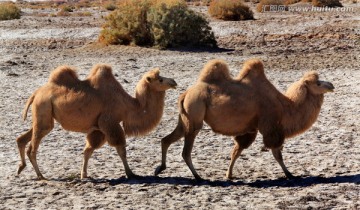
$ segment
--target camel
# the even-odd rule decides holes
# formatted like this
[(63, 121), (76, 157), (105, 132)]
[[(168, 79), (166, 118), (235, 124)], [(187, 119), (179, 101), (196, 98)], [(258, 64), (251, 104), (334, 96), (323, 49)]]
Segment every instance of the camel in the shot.
[[(94, 66), (89, 75), (85, 80), (79, 80), (75, 71), (72, 67), (66, 66), (60, 66), (51, 73), (48, 83), (36, 90), (28, 100), (25, 107), (23, 115), (24, 120), (26, 119), (28, 110), (32, 103), (32, 127), (25, 133), (16, 139), (21, 160), (17, 173), (19, 175), (26, 165), (25, 160), (25, 148), (28, 142), (31, 141), (27, 154), (39, 180), (45, 179), (39, 169), (36, 158), (37, 151), (42, 138), (46, 135), (54, 128), (54, 119), (66, 130), (83, 133), (87, 134), (81, 176), (82, 179), (88, 177), (87, 172), (88, 161), (95, 149), (99, 148), (107, 142), (111, 146), (115, 148), (122, 161), (128, 178), (136, 178), (137, 176), (131, 170), (127, 162), (126, 153), (126, 141), (125, 136), (141, 136), (150, 132), (159, 122), (162, 116), (164, 105), (165, 91), (171, 88), (176, 88), (176, 82), (172, 79), (160, 76), (159, 68), (148, 71), (137, 84), (135, 94), (135, 98), (126, 93), (122, 86), (115, 78), (112, 73), (112, 69), (109, 65), (103, 64), (98, 64)], [(123, 129), (120, 125), (121, 121), (123, 125)]]
[(161, 140), (162, 156), (162, 164), (155, 169), (156, 176), (166, 169), (166, 157), (169, 146), (180, 138), (185, 137), (184, 147), (182, 153), (183, 158), (197, 180), (201, 180), (192, 163), (191, 154), (195, 138), (205, 122), (209, 125), (214, 132), (229, 136), (234, 136), (234, 146), (231, 153), (231, 160), (226, 175), (228, 179), (232, 179), (232, 171), (236, 160), (244, 149), (248, 148), (254, 141), (259, 131), (262, 135), (265, 147), (271, 149), (273, 156), (280, 165), (288, 179), (295, 178), (288, 170), (283, 162), (282, 149), (285, 138), (290, 138), (307, 130), (316, 121), (322, 105), (325, 93), (334, 91), (334, 87), (331, 83), (319, 80), (318, 74), (314, 71), (307, 72), (301, 79), (290, 86), (284, 95), (277, 90), (265, 76), (263, 62), (258, 59), (252, 59), (245, 62), (238, 76), (234, 78), (230, 77), (229, 69), (225, 61), (216, 59), (208, 62), (204, 67), (195, 85), (191, 87), (179, 97), (179, 108), (180, 112), (177, 126), (172, 132)]

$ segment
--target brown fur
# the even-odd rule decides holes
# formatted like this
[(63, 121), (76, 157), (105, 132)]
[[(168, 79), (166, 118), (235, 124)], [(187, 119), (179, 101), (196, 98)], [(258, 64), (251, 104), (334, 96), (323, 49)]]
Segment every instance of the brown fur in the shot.
[(323, 100), (324, 93), (332, 91), (334, 86), (330, 83), (318, 80), (318, 75), (314, 72), (308, 72), (297, 82), (290, 86), (285, 95), (281, 94), (269, 81), (265, 76), (263, 64), (259, 59), (252, 59), (245, 62), (242, 70), (237, 77), (233, 79), (228, 77), (229, 69), (224, 61), (217, 60), (208, 62), (202, 71), (197, 83), (180, 96), (179, 101), (180, 116), (179, 123), (175, 130), (162, 140), (162, 164), (156, 170), (155, 174), (158, 174), (166, 168), (166, 155), (168, 147), (174, 142), (182, 137), (186, 137), (183, 152), (183, 157), (196, 179), (200, 179), (192, 164), (191, 153), (194, 139), (202, 127), (204, 120), (215, 132), (226, 135), (234, 136), (235, 145), (231, 155), (231, 162), (226, 177), (231, 178), (233, 165), (243, 149), (249, 147), (254, 140), (258, 131), (263, 135), (263, 141), (266, 147), (271, 148), (274, 156), (288, 178), (293, 177), (283, 163), (281, 149), (285, 139), (301, 133), (310, 127), (315, 121), (319, 113)]
[[(42, 138), (52, 130), (55, 119), (66, 130), (85, 133), (87, 134), (87, 142), (84, 151), (84, 162), (81, 174), (81, 178), (87, 177), (87, 164), (90, 157), (94, 150), (102, 146), (106, 142), (110, 145), (115, 147), (123, 162), (127, 176), (131, 178), (135, 176), (130, 169), (127, 163), (125, 145), (126, 147), (125, 135), (144, 135), (153, 129), (159, 122), (163, 112), (165, 91), (170, 88), (175, 88), (176, 83), (173, 79), (161, 77), (158, 69), (148, 71), (139, 82), (136, 88), (136, 97), (134, 98), (126, 93), (120, 84), (115, 78), (109, 65), (99, 64), (94, 66), (86, 80), (79, 80), (74, 69), (67, 66), (60, 66), (51, 73), (48, 83), (36, 90), (28, 100), (25, 107), (23, 117), (26, 118), (26, 113), (32, 103), (32, 112), (33, 124), (31, 129), (17, 139), (21, 161), (18, 171), (18, 175), (25, 167), (25, 148), (27, 143), (31, 141), (30, 147), (28, 148), (27, 153), (39, 179), (43, 179), (36, 161), (36, 153)], [(118, 123), (123, 122), (125, 133)]]

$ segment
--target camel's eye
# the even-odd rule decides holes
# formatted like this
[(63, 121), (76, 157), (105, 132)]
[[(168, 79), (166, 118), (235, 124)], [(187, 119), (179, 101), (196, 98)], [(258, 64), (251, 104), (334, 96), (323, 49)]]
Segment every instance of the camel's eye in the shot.
[(160, 77), (159, 82), (162, 83), (163, 81), (162, 77), (161, 79)]
[(322, 85), (321, 84), (318, 80), (316, 84), (318, 85), (316, 86), (318, 86)]

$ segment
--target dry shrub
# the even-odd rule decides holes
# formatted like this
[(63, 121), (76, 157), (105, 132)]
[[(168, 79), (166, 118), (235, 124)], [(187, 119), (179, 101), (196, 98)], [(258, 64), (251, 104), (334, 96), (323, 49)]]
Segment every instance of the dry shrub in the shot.
[(119, 5), (118, 9), (111, 13), (107, 18), (99, 37), (100, 41), (107, 44), (122, 44), (126, 45), (131, 44), (142, 46), (156, 46), (160, 48), (183, 46), (203, 46), (216, 47), (216, 42), (215, 38), (210, 28), (206, 19), (188, 8), (185, 2), (180, 0), (125, 0)]
[(60, 17), (64, 17), (71, 16), (70, 12), (62, 10), (61, 10), (54, 15), (55, 16)]
[(64, 5), (61, 7), (61, 11), (68, 12), (73, 12), (74, 11), (74, 7), (70, 5)]
[(109, 3), (105, 5), (104, 8), (109, 11), (113, 11), (118, 8), (114, 5), (115, 4)]
[[(285, 6), (286, 4), (285, 0), (261, 0), (257, 5), (256, 9), (257, 9), (258, 13), (259, 12), (271, 11), (271, 6)], [(284, 8), (287, 10), (287, 7)]]
[(318, 7), (343, 7), (343, 6), (340, 2), (339, 0), (312, 0), (312, 5)]
[(85, 17), (92, 16), (92, 13), (88, 11), (83, 11), (85, 12), (79, 12), (75, 14), (78, 16)]
[(302, 0), (286, 0), (284, 1), (285, 5), (289, 5), (297, 3), (301, 1)]
[(252, 10), (241, 0), (214, 0), (210, 3), (209, 10), (209, 14), (213, 17), (218, 19), (227, 20), (247, 20), (254, 19)]
[(4, 20), (19, 19), (21, 16), (21, 11), (15, 4), (11, 3), (0, 3), (0, 20)]

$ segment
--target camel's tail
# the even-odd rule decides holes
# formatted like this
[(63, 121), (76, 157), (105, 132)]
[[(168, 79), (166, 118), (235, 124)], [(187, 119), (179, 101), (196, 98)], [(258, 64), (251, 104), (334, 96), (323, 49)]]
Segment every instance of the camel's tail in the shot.
[(186, 96), (186, 92), (182, 94), (181, 94), (179, 98), (178, 103), (180, 114), (184, 114), (186, 116), (187, 114), (185, 109), (184, 108), (184, 100)]
[(23, 112), (23, 120), (25, 121), (27, 117), (27, 113), (31, 104), (33, 103), (35, 96), (37, 91), (35, 91), (30, 97), (29, 99), (28, 99)]

